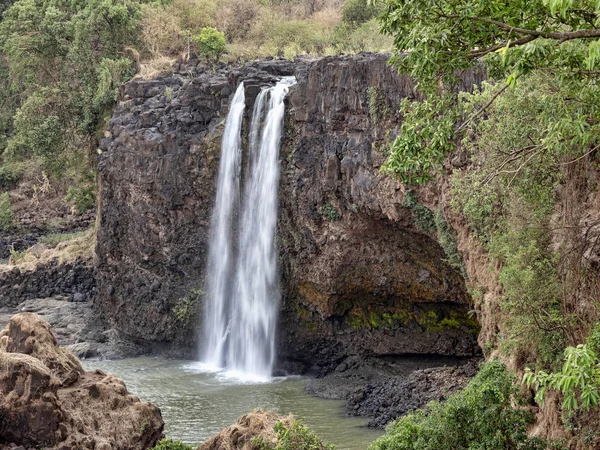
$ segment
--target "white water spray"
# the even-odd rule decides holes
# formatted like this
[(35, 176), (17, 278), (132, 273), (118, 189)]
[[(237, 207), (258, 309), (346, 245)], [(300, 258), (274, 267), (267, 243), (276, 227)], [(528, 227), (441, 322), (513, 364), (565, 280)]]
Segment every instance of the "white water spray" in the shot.
[[(210, 285), (214, 284), (217, 289), (210, 288), (205, 325), (205, 350), (202, 361), (211, 365), (224, 368), (242, 378), (267, 381), (271, 375), (275, 358), (275, 334), (280, 295), (277, 276), (277, 256), (275, 246), (279, 174), (279, 164), (278, 157), (284, 117), (284, 100), (289, 88), (296, 80), (288, 76), (272, 87), (263, 89), (256, 100), (250, 130), (248, 167), (239, 225), (239, 246), (235, 267), (231, 263), (232, 250), (231, 217), (238, 197), (229, 193), (228, 205), (219, 202), (221, 195), (218, 189), (214, 218), (227, 214), (228, 222), (213, 218), (213, 227), (224, 225), (227, 231), (213, 230), (212, 236), (230, 238), (226, 244), (215, 238), (211, 243), (209, 270), (208, 274)], [(225, 170), (229, 164), (221, 162), (219, 177), (219, 190), (223, 186), (239, 187), (239, 172)], [(224, 146), (234, 142), (226, 133), (235, 131), (226, 127), (223, 143), (222, 158), (232, 150)], [(227, 122), (235, 115), (236, 92)], [(216, 208), (222, 208), (230, 212), (224, 213)], [(232, 180), (222, 180), (230, 176)]]

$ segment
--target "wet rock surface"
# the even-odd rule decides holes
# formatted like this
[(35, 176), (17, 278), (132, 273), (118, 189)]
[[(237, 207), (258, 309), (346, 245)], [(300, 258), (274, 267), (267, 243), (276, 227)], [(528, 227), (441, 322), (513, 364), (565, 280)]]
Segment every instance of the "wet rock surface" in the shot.
[(346, 411), (349, 415), (370, 417), (369, 427), (383, 427), (393, 420), (413, 410), (424, 407), (429, 402), (435, 400), (441, 401), (465, 386), (469, 379), (475, 375), (480, 361), (476, 359), (428, 357), (413, 357), (398, 358), (362, 358), (352, 357), (345, 360), (332, 372), (323, 377), (310, 381), (306, 388), (308, 392), (321, 398), (346, 400)]
[(0, 448), (37, 448), (73, 450), (78, 449), (104, 449), (142, 450), (152, 447), (161, 436), (164, 426), (159, 409), (150, 404), (140, 402), (138, 398), (127, 391), (125, 384), (120, 379), (102, 372), (85, 372), (75, 356), (59, 346), (49, 324), (36, 314), (22, 313), (13, 317), (0, 334), (0, 419)]

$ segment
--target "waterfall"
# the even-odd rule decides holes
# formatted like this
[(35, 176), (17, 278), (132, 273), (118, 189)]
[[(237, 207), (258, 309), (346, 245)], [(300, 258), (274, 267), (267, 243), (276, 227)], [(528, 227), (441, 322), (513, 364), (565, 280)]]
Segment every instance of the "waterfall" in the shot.
[(296, 80), (292, 77), (286, 77), (272, 87), (262, 89), (255, 102), (250, 126), (248, 160), (236, 245), (234, 245), (232, 218), (239, 201), (239, 183), (241, 114), (236, 108), (244, 102), (242, 94), (234, 96), (224, 134), (216, 204), (213, 215), (209, 269), (209, 296), (205, 316), (205, 334), (203, 362), (225, 369), (245, 378), (265, 380), (270, 378), (275, 358), (275, 335), (280, 293), (278, 284), (275, 239), (277, 215), (279, 172), (279, 150), (284, 118), (284, 100), (289, 88)]
[(233, 278), (231, 273), (234, 266), (233, 241), (233, 214), (239, 203), (239, 192), (241, 165), (241, 154), (242, 146), (241, 133), (245, 103), (244, 86), (241, 82), (235, 93), (226, 122), (221, 147), (221, 156), (215, 205), (211, 225), (207, 274), (208, 299), (204, 313), (204, 351), (201, 359), (204, 363), (214, 367), (222, 367), (224, 361), (226, 340), (229, 333), (229, 300), (233, 294), (232, 289)]

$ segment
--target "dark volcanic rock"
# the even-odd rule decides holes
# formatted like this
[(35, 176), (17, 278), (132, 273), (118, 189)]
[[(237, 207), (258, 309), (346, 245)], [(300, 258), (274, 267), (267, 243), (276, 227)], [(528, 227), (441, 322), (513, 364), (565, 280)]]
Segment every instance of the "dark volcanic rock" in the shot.
[(194, 328), (197, 321), (194, 317), (182, 318), (176, 314), (185, 300), (193, 297), (194, 306), (200, 306), (204, 281), (210, 220), (215, 194), (216, 173), (219, 162), (221, 137), (230, 99), (240, 81), (245, 80), (249, 100), (264, 86), (275, 82), (275, 74), (290, 75), (291, 65), (288, 61), (273, 61), (269, 63), (255, 63), (236, 70), (206, 71), (193, 78), (176, 76), (149, 81), (133, 81), (123, 86), (119, 105), (115, 109), (102, 145), (104, 151), (99, 160), (101, 184), (101, 219), (96, 250), (99, 288), (98, 304), (119, 332), (140, 341), (152, 344), (170, 342), (184, 343), (189, 351), (197, 334)]
[(383, 381), (368, 385), (361, 389), (358, 389), (348, 397), (346, 407), (349, 414), (357, 416), (366, 416), (372, 418), (367, 425), (371, 427), (383, 427), (397, 418), (413, 410), (424, 407), (428, 403), (435, 400), (440, 401), (447, 399), (449, 395), (464, 387), (467, 383), (477, 372), (477, 362), (474, 360), (468, 364), (455, 367), (444, 367), (430, 368), (414, 371), (407, 377), (393, 377)]
[[(397, 112), (403, 98), (417, 98), (412, 80), (390, 68), (384, 55), (363, 54), (354, 57), (326, 58), (313, 63), (291, 91), (286, 122), (286, 135), (282, 151), (282, 176), (278, 241), (281, 254), (284, 284), (280, 353), (286, 358), (302, 361), (308, 366), (335, 367), (345, 356), (355, 354), (378, 355), (414, 354), (470, 355), (477, 354), (477, 323), (469, 317), (470, 301), (461, 275), (446, 262), (447, 257), (434, 236), (414, 227), (411, 209), (406, 207), (403, 185), (379, 171), (386, 158), (381, 150), (399, 128), (401, 120)], [(475, 83), (473, 72), (463, 76), (464, 90)]]
[[(401, 118), (396, 112), (402, 98), (417, 96), (411, 79), (388, 67), (386, 55), (365, 54), (352, 57), (325, 58), (312, 62), (263, 61), (236, 68), (203, 71), (201, 63), (189, 62), (181, 65), (179, 74), (151, 81), (137, 80), (125, 84), (103, 140), (100, 160), (100, 223), (97, 245), (98, 306), (120, 333), (150, 347), (174, 344), (178, 348), (191, 348), (197, 335), (196, 318), (186, 316), (202, 303), (210, 219), (214, 198), (222, 129), (231, 97), (240, 80), (245, 82), (247, 115), (260, 88), (295, 70), (299, 83), (290, 90), (281, 155), (280, 207), (277, 239), (283, 283), (283, 295), (279, 342), (280, 355), (298, 370), (329, 370), (350, 355), (440, 354), (445, 355), (476, 355), (477, 322), (467, 315), (472, 306), (461, 275), (448, 264), (435, 236), (414, 227), (411, 211), (404, 206), (405, 195), (401, 185), (379, 171), (385, 156), (378, 150), (399, 128)], [(462, 77), (465, 89), (475, 82), (472, 73)]]
[(96, 290), (94, 267), (92, 261), (85, 259), (79, 259), (61, 264), (55, 259), (48, 262), (40, 263), (33, 269), (24, 269), (17, 266), (4, 266), (0, 271), (0, 307), (15, 307), (22, 302), (36, 298), (43, 298), (55, 296), (65, 296), (71, 300), (83, 302), (89, 301), (94, 297)]

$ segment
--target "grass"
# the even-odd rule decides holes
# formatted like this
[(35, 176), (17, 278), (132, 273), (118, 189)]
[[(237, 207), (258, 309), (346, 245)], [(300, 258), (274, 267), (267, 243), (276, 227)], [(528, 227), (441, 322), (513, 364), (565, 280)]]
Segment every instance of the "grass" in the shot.
[(69, 241), (87, 236), (90, 232), (90, 230), (86, 230), (82, 231), (69, 233), (54, 233), (48, 234), (39, 238), (38, 241), (39, 243), (44, 244), (51, 248), (55, 247), (60, 243), (64, 242)]

